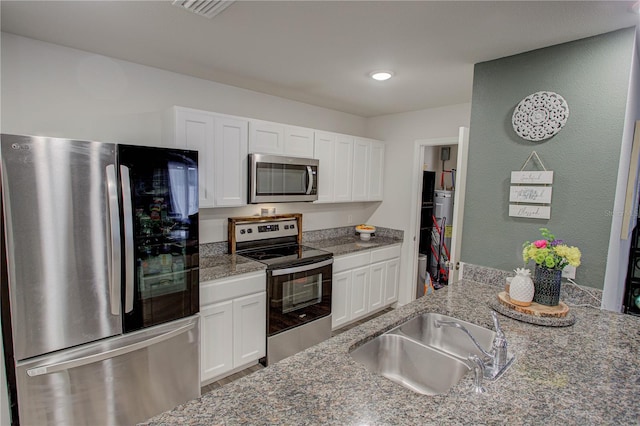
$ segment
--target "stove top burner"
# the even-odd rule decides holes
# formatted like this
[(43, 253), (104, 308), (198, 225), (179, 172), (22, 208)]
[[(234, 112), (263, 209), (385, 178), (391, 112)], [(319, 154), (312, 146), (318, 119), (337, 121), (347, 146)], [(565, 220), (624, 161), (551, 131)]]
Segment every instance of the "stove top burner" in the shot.
[(307, 263), (324, 260), (332, 257), (332, 253), (326, 251), (313, 248), (295, 243), (284, 245), (268, 247), (262, 247), (255, 249), (249, 249), (237, 252), (238, 254), (260, 262), (267, 264), (270, 269), (286, 267), (302, 263)]

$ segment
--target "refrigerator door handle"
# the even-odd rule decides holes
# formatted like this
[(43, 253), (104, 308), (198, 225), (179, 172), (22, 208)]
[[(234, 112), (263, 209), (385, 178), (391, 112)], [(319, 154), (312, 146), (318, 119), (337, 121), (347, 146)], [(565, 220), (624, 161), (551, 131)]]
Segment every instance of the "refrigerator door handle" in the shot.
[(122, 165), (120, 166), (121, 176), (123, 207), (124, 227), (124, 241), (125, 245), (124, 250), (125, 287), (125, 299), (124, 310), (126, 314), (133, 310), (134, 286), (134, 252), (133, 229), (133, 214), (129, 167)]
[(90, 364), (102, 361), (142, 349), (170, 339), (194, 328), (196, 323), (192, 321), (191, 323), (174, 330), (168, 332), (152, 338), (138, 342), (119, 348), (91, 355), (47, 365), (37, 367), (27, 370), (27, 376), (34, 377), (44, 375), (79, 367)]
[(106, 166), (107, 189), (111, 245), (111, 273), (109, 283), (109, 289), (111, 312), (112, 315), (120, 315), (121, 293), (120, 281), (121, 277), (121, 266), (120, 247), (121, 243), (120, 236), (120, 219), (118, 205), (118, 198), (117, 181), (115, 165), (111, 164)]

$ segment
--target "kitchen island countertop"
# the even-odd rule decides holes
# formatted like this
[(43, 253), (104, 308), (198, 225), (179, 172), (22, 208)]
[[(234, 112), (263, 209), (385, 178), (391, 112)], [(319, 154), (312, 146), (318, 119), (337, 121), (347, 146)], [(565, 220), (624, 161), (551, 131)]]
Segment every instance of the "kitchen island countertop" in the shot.
[(471, 393), (472, 374), (468, 374), (445, 395), (431, 396), (420, 395), (368, 371), (350, 357), (349, 350), (423, 312), (439, 312), (492, 329), (489, 302), (497, 296), (499, 287), (466, 280), (462, 280), (341, 334), (293, 356), (206, 394), (149, 420), (148, 425), (223, 424), (227, 425), (246, 424), (346, 425), (371, 424), (637, 424), (640, 417), (640, 318), (586, 307), (571, 307), (577, 322), (570, 327), (546, 327), (525, 323), (500, 315), (501, 325), (508, 339), (510, 352), (516, 353), (516, 361), (500, 380), (485, 383), (488, 392), (481, 395)]

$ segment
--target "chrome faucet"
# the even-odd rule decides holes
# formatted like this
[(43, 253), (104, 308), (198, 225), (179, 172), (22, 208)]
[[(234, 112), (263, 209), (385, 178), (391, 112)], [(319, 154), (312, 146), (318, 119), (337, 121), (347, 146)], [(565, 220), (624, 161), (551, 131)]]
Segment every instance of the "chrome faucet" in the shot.
[(506, 337), (500, 327), (496, 312), (492, 311), (492, 317), (496, 334), (495, 334), (490, 351), (485, 350), (477, 341), (471, 333), (462, 325), (455, 321), (434, 320), (434, 324), (437, 328), (445, 326), (457, 328), (467, 334), (473, 343), (485, 357), (484, 367), (484, 378), (491, 380), (497, 380), (511, 364), (516, 356), (509, 358), (507, 350), (508, 345)]

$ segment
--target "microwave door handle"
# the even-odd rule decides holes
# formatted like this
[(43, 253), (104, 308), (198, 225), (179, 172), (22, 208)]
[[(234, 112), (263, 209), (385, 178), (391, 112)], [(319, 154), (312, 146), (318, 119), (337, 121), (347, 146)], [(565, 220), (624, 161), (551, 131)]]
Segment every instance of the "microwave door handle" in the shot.
[(134, 282), (134, 267), (133, 218), (132, 197), (131, 192), (129, 168), (123, 165), (120, 166), (121, 176), (124, 224), (124, 238), (125, 246), (124, 251), (125, 267), (125, 304), (124, 308), (126, 314), (133, 310)]
[(111, 251), (110, 256), (109, 300), (111, 308), (111, 315), (120, 315), (120, 309), (121, 287), (120, 282), (122, 265), (120, 251), (121, 242), (120, 237), (120, 219), (118, 205), (118, 200), (117, 181), (115, 165), (111, 164), (106, 166), (107, 193), (108, 197), (108, 209), (110, 228)]
[(308, 185), (306, 193), (306, 195), (310, 195), (313, 187), (314, 183), (313, 171), (311, 166), (306, 166), (307, 170), (308, 178)]

